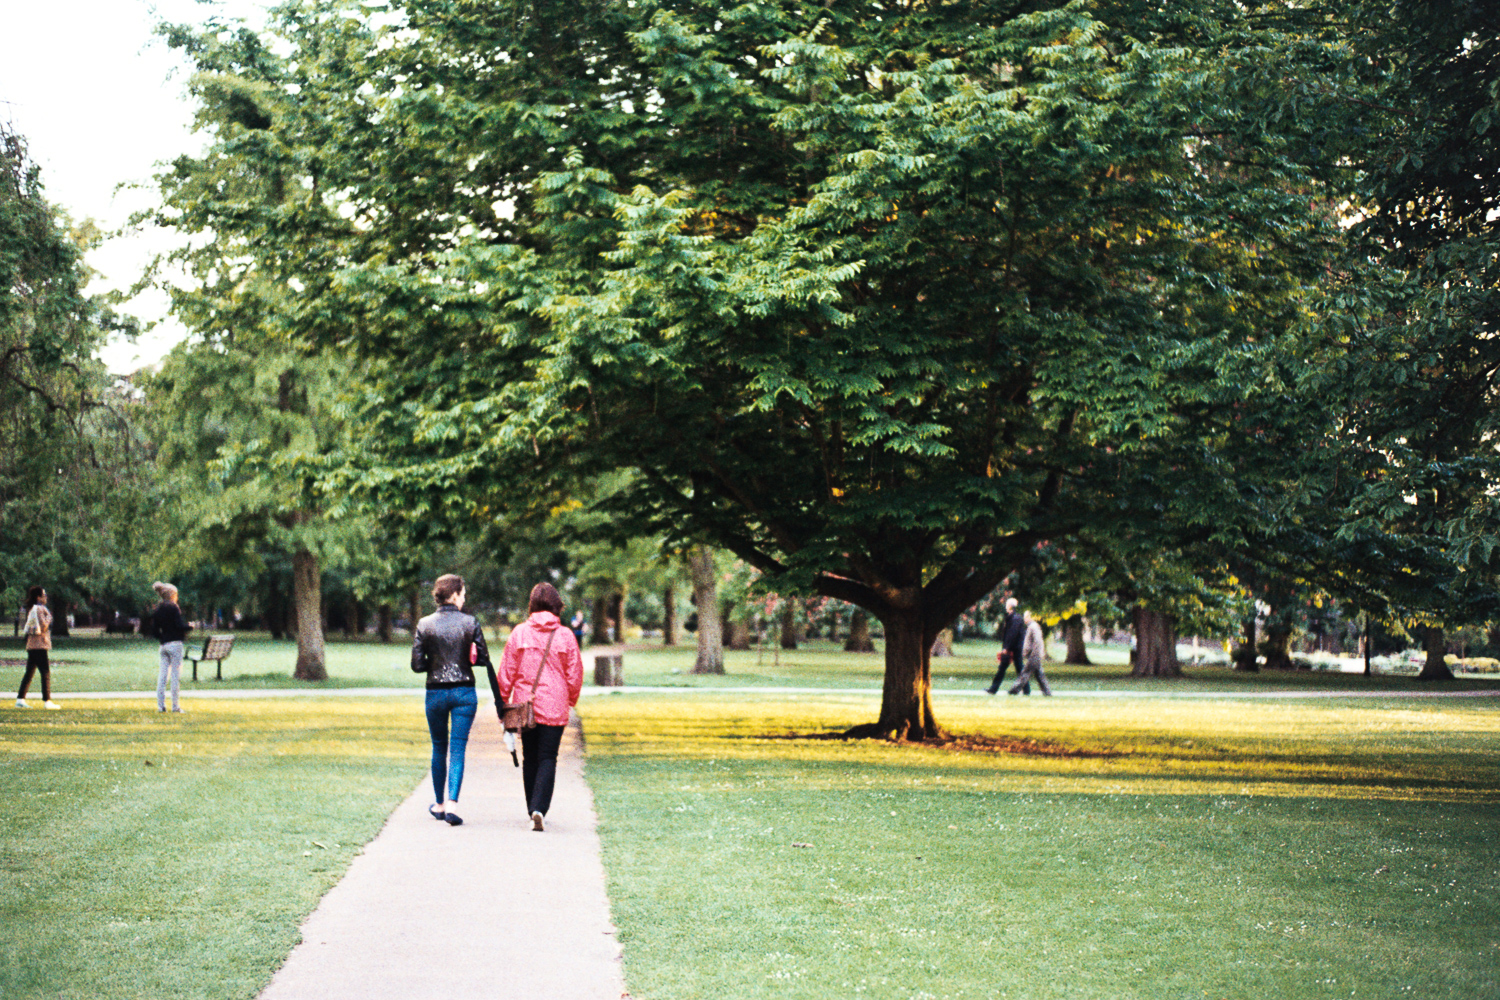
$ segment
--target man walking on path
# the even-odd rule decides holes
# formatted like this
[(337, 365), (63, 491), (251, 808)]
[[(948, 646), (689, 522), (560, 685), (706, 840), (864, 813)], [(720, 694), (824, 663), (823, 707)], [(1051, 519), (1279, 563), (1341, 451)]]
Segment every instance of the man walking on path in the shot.
[[(990, 686), (986, 689), (990, 695), (996, 694), (1001, 687), (1007, 667), (1013, 664), (1019, 679), (1022, 672), (1022, 664), (1021, 659), (1025, 636), (1025, 623), (1022, 616), (1017, 610), (1018, 600), (1013, 597), (1006, 600), (1006, 613), (1001, 626), (1002, 650), (998, 658), (998, 669)], [(1026, 694), (1030, 693), (1029, 682), (1025, 687)]]
[(464, 825), (433, 824), (426, 814), (427, 784), (425, 776), (301, 927), (301, 939), (259, 1000), (460, 1000), (502, 997), (567, 998), (571, 1000), (618, 1000), (625, 993), (619, 952), (610, 918), (591, 793), (582, 776), (581, 730), (576, 716), (565, 729), (556, 777), (559, 794), (548, 819), (548, 837), (534, 837), (519, 805), (520, 777), (503, 745), (501, 728), (493, 715), (480, 713), (468, 745)]
[(1043, 694), (1050, 697), (1052, 693), (1043, 670), (1043, 662), (1045, 655), (1045, 642), (1040, 623), (1035, 620), (1031, 612), (1027, 611), (1024, 615), (1025, 633), (1021, 659), (1023, 666), (1022, 672), (1016, 683), (1009, 690), (1009, 695), (1016, 695), (1024, 689), (1026, 694), (1030, 695), (1029, 680), (1034, 675)]

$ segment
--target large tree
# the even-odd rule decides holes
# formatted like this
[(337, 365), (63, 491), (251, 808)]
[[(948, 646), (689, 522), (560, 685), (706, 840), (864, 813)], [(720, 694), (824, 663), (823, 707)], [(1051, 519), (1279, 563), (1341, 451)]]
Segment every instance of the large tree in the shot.
[(330, 510), (335, 505), (317, 486), (318, 469), (352, 432), (340, 415), (337, 394), (339, 368), (329, 362), (280, 351), (246, 335), (214, 337), (177, 346), (145, 385), (159, 463), (178, 491), (175, 529), (162, 539), (159, 550), (165, 563), (183, 570), (205, 561), (232, 571), (262, 572), (270, 562), (290, 561), (292, 614), (297, 650), (293, 676), (301, 680), (326, 680), (321, 576), (325, 565), (367, 562), (375, 543), (369, 523), (352, 514)]
[[(640, 473), (608, 505), (622, 522), (680, 544), (709, 539), (777, 579), (778, 590), (822, 593), (867, 609), (884, 623), (886, 671), (880, 718), (863, 731), (916, 739), (942, 734), (929, 699), (929, 651), (936, 634), (1048, 540), (1142, 521), (1229, 525), (1263, 516), (1263, 497), (1241, 481), (1259, 473), (1245, 410), (1256, 394), (1255, 358), (1292, 323), (1334, 228), (1304, 120), (1317, 101), (1284, 99), (1287, 39), (1276, 33), (1278, 6), (1013, 3), (978, 1), (939, 5), (534, 2), (524, 9), (421, 0), (394, 0), (372, 16), (368, 4), (291, 3), (271, 15), (275, 43), (240, 31), (172, 34), (203, 68), (194, 85), (218, 132), (208, 156), (177, 165), (172, 221), (234, 247), (270, 279), (289, 285), (288, 335), (389, 360), (367, 384), (369, 446), (350, 482), (404, 505), (456, 488), (498, 504), (531, 502), (559, 480), (627, 466)], [(255, 202), (193, 178), (232, 176), (270, 193)]]
[(86, 291), (92, 274), (84, 256), (103, 236), (90, 222), (76, 223), (46, 199), (39, 168), (30, 157), (25, 139), (0, 121), (0, 601), (13, 610), (29, 584), (46, 586), (65, 631), (67, 609), (90, 600), (125, 594), (138, 568), (135, 530), (150, 516), (150, 467), (139, 431), (137, 396), (128, 380), (111, 378), (92, 354), (111, 332), (130, 332), (134, 324), (111, 311), (108, 298)]
[[(1500, 580), (1500, 450), (1500, 228), (1500, 6), (1463, 0), (1371, 0), (1327, 7), (1328, 15), (1347, 30), (1349, 68), (1334, 93), (1362, 127), (1344, 142), (1341, 154), (1359, 170), (1349, 253), (1320, 310), (1322, 356), (1300, 388), (1339, 412), (1332, 443), (1355, 475), (1331, 512), (1340, 542), (1363, 541), (1402, 572), (1355, 602), (1390, 619), (1416, 623), (1429, 655), (1423, 679), (1452, 679), (1443, 659), (1442, 627), (1476, 624), (1495, 618)], [(1308, 576), (1299, 565), (1287, 575)]]

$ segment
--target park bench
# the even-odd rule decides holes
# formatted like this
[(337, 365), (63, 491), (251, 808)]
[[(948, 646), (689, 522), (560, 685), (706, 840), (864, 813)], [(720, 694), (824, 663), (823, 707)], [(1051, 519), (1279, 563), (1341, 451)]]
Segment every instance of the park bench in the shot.
[(216, 663), (216, 680), (222, 680), (222, 661), (230, 655), (236, 637), (232, 635), (211, 635), (206, 639), (201, 653), (196, 656), (189, 654), (185, 657), (193, 663), (193, 681), (198, 681), (198, 666), (200, 662), (213, 659)]

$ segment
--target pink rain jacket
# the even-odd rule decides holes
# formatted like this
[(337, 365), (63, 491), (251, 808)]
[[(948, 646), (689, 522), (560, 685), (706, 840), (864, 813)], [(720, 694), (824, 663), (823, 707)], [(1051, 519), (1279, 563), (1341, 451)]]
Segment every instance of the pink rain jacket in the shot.
[(539, 725), (566, 725), (570, 707), (576, 704), (581, 691), (583, 675), (582, 659), (575, 636), (552, 612), (543, 610), (531, 614), (526, 621), (516, 626), (507, 639), (499, 667), (498, 682), (501, 694), (507, 704), (519, 704), (531, 700), (531, 686), (548, 639), (552, 639), (546, 667), (541, 674), (534, 701), (534, 713)]

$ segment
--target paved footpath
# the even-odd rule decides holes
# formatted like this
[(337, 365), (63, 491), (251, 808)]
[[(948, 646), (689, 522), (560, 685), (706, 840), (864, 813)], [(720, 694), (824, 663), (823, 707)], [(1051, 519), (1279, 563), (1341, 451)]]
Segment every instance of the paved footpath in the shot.
[(625, 995), (618, 947), (610, 917), (591, 792), (582, 775), (582, 735), (576, 716), (564, 735), (554, 798), (544, 833), (534, 832), (526, 815), (520, 774), (505, 748), (496, 716), (480, 711), (470, 738), (459, 812), (465, 823), (455, 828), (433, 820), (425, 811), (433, 795), (428, 777), (400, 806), (301, 927), (301, 940), (259, 1000), (497, 1000), (547, 998), (618, 1000)]

